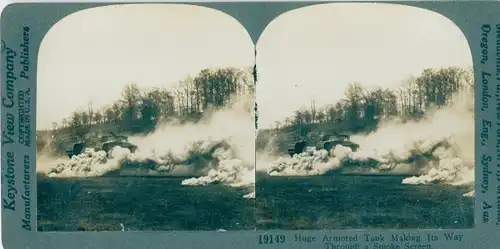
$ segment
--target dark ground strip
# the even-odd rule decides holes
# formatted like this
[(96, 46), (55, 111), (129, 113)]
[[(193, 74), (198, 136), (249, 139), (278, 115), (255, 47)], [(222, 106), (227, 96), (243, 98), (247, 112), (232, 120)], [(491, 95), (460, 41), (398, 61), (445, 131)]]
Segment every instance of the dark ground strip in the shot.
[(274, 177), (258, 178), (256, 185), (256, 209), (258, 229), (360, 229), (379, 228), (383, 229), (440, 228), (473, 228), (474, 218), (474, 199), (461, 196), (468, 190), (460, 188), (442, 185), (404, 185), (400, 183), (405, 176), (343, 175), (331, 176), (293, 177)]
[(241, 197), (248, 193), (248, 189), (238, 189), (220, 185), (198, 186), (181, 186), (182, 178), (152, 177), (100, 177), (102, 178), (70, 179), (38, 178), (38, 231), (121, 231), (120, 222), (126, 229), (143, 231), (152, 230), (213, 230), (222, 229), (231, 230), (254, 229), (254, 200)]

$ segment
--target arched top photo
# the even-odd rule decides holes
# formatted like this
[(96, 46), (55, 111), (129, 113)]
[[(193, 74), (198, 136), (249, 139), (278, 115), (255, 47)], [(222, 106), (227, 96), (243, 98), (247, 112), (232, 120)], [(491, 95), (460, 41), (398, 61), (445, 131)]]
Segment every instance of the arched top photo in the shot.
[[(247, 230), (255, 227), (252, 219), (254, 191), (254, 162), (255, 124), (252, 112), (255, 100), (253, 72), (255, 56), (253, 42), (244, 27), (231, 16), (220, 11), (204, 7), (178, 4), (127, 4), (91, 8), (68, 15), (51, 28), (40, 45), (37, 66), (37, 96), (36, 165), (38, 196), (37, 231), (156, 231), (177, 230), (216, 231), (220, 229)], [(71, 197), (63, 207), (52, 201), (66, 198), (65, 192)]]
[[(259, 114), (258, 134), (256, 142), (257, 159), (256, 172), (258, 227), (266, 229), (420, 229), (441, 228), (466, 229), (474, 227), (474, 76), (471, 50), (464, 34), (452, 21), (437, 13), (419, 8), (393, 4), (363, 3), (330, 3), (301, 8), (282, 14), (268, 25), (257, 43), (256, 65), (258, 74), (256, 92)], [(300, 213), (302, 219), (293, 219)]]

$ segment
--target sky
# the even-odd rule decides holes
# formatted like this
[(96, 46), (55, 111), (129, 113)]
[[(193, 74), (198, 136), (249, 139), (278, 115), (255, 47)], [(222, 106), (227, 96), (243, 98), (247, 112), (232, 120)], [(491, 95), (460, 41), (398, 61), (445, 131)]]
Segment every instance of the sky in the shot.
[(122, 5), (101, 7), (85, 10), (71, 14), (54, 25), (43, 39), (38, 57), (37, 118), (37, 129), (50, 129), (53, 122), (59, 122), (70, 116), (73, 111), (87, 108), (90, 102), (97, 108), (111, 103), (120, 98), (122, 91), (126, 84), (137, 83), (141, 88), (168, 87), (189, 75), (195, 76), (203, 68), (232, 67), (245, 68), (253, 66), (255, 61), (253, 44), (249, 35), (242, 25), (230, 16), (218, 11), (202, 7), (182, 5), (168, 5), (140, 4), (138, 5)]
[(293, 115), (294, 111), (302, 107), (310, 107), (313, 99), (317, 107), (335, 103), (342, 98), (349, 83), (357, 82), (369, 88), (379, 86), (393, 88), (412, 75), (417, 76), (426, 68), (436, 68), (453, 66), (464, 67), (472, 67), (472, 58), (469, 46), (464, 35), (454, 23), (445, 17), (433, 12), (413, 7), (385, 4), (328, 4), (302, 8), (285, 13), (272, 21), (266, 28), (257, 43), (257, 56), (256, 61), (258, 69), (257, 100), (259, 107), (259, 128), (271, 128), (275, 123)]

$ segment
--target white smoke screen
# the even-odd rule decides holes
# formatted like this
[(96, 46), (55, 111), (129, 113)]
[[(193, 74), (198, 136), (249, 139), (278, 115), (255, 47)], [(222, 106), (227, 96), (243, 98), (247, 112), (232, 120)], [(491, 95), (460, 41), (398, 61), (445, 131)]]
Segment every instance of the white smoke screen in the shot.
[[(355, 134), (351, 136), (351, 140), (359, 145), (359, 149), (355, 153), (349, 148), (338, 145), (329, 152), (323, 149), (307, 148), (303, 153), (292, 156), (274, 156), (264, 152), (259, 153), (257, 167), (257, 171), (265, 171), (272, 176), (278, 176), (282, 175), (296, 176), (320, 175), (333, 171), (364, 173), (389, 173), (411, 175), (403, 180), (401, 184), (427, 184), (442, 183), (451, 185), (472, 186), (474, 182), (474, 125), (472, 92), (455, 96), (451, 104), (443, 108), (427, 111), (427, 115), (419, 121), (405, 122), (398, 120), (389, 120), (381, 122), (376, 130), (368, 134)], [(469, 192), (465, 196), (473, 196), (473, 192)]]
[[(182, 185), (204, 185), (217, 183), (237, 187), (247, 187), (254, 192), (255, 172), (255, 138), (254, 121), (252, 113), (253, 100), (245, 99), (232, 104), (223, 109), (208, 113), (197, 123), (182, 124), (174, 122), (157, 126), (154, 132), (146, 136), (137, 136), (129, 137), (128, 141), (139, 148), (132, 154), (128, 149), (117, 147), (113, 148), (108, 155), (103, 151), (94, 151), (87, 148), (82, 154), (73, 156), (70, 160), (56, 159), (49, 160), (43, 156), (39, 157), (39, 171), (43, 171), (50, 177), (96, 177), (115, 172), (138, 175), (145, 174), (160, 175), (166, 173), (172, 175), (201, 175), (183, 181)], [(245, 198), (253, 198), (255, 194), (250, 192)], [(55, 166), (46, 167), (47, 164)]]

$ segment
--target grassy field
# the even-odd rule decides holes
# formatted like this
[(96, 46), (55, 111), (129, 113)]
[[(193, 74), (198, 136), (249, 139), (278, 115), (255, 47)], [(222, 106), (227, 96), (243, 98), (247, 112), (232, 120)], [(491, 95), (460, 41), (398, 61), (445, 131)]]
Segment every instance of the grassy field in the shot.
[(224, 229), (228, 230), (261, 229), (344, 229), (367, 228), (423, 229), (432, 228), (453, 228), (457, 229), (473, 227), (473, 199), (461, 196), (467, 190), (438, 184), (421, 186), (407, 185), (400, 184), (404, 176), (348, 175), (331, 175), (307, 177), (259, 177), (256, 186), (257, 194), (254, 207), (254, 200), (241, 198), (248, 190), (215, 185), (194, 187), (181, 185), (182, 177), (110, 177), (71, 179), (59, 179), (40, 177), (38, 183), (38, 231), (118, 231), (122, 229), (120, 223), (128, 230), (211, 230)]
[(143, 231), (150, 230), (213, 230), (222, 229), (231, 230), (254, 229), (254, 200), (241, 197), (249, 192), (245, 189), (231, 188), (220, 185), (200, 186), (181, 186), (183, 178), (157, 177), (114, 177), (59, 179), (39, 177), (38, 182), (38, 231), (121, 231), (121, 222), (126, 229)]
[(348, 175), (331, 175), (327, 176), (299, 177), (259, 177), (256, 186), (256, 210), (257, 228), (262, 229), (345, 229), (380, 228), (385, 229), (392, 228), (397, 229), (424, 228), (472, 228), (474, 219), (473, 214), (474, 202), (472, 198), (461, 196), (467, 190), (441, 185), (401, 185), (402, 176)]

